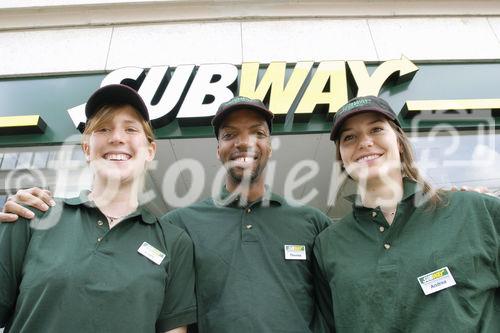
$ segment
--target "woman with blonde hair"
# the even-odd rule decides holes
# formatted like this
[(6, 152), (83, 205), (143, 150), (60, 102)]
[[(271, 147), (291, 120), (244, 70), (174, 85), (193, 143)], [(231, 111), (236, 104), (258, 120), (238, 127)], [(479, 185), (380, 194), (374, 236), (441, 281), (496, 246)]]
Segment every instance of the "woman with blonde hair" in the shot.
[(319, 278), (318, 296), (322, 311), (336, 332), (461, 332), (500, 332), (500, 199), (475, 192), (454, 192), (434, 191), (428, 183), (422, 180), (414, 161), (409, 141), (402, 129), (395, 113), (385, 100), (372, 96), (354, 98), (336, 112), (330, 137), (336, 143), (337, 157), (346, 173), (357, 183), (357, 194), (350, 197), (354, 210), (340, 221), (331, 225), (317, 237), (314, 248)]
[(191, 240), (184, 231), (168, 223), (162, 223), (140, 203), (139, 194), (141, 190), (147, 165), (155, 157), (156, 145), (146, 106), (136, 91), (126, 85), (116, 84), (99, 88), (89, 99), (86, 105), (87, 120), (81, 145), (93, 176), (91, 191), (82, 191), (78, 197), (58, 200), (59, 204), (46, 212), (38, 212), (32, 221), (26, 220), (22, 223), (0, 224), (0, 327), (6, 326), (5, 332), (135, 332), (186, 332), (186, 326), (196, 321), (196, 305), (194, 291), (193, 249)]

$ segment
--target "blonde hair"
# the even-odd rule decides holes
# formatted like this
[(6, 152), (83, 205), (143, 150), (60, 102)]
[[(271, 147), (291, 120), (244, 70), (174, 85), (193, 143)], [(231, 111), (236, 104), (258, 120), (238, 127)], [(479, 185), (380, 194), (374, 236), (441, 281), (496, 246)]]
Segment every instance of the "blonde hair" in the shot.
[[(109, 121), (119, 112), (122, 107), (127, 105), (105, 105), (99, 108), (97, 112), (87, 121), (83, 134), (82, 139), (82, 144), (87, 142), (88, 138), (94, 131), (105, 123)], [(144, 131), (147, 140), (150, 144), (155, 141), (155, 136), (151, 124), (145, 120), (140, 116), (140, 121)]]
[[(399, 126), (393, 121), (385, 117), (384, 117), (396, 134), (397, 139), (400, 146), (400, 155), (402, 176), (414, 181), (422, 186), (422, 191), (424, 195), (428, 196), (429, 209), (433, 209), (440, 205), (444, 205), (443, 191), (439, 190), (436, 191), (421, 175), (416, 165), (412, 146), (407, 136), (400, 126)], [(340, 137), (335, 141), (336, 149), (336, 159), (341, 162), (342, 162), (340, 151)], [(341, 171), (346, 172), (343, 166)]]

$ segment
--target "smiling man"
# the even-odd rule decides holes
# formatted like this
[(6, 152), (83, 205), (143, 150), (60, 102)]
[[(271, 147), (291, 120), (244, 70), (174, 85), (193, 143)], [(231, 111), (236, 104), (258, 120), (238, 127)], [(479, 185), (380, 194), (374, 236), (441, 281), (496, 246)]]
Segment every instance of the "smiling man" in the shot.
[(215, 135), (218, 141), (217, 156), (227, 170), (225, 184), (218, 198), (209, 198), (196, 204), (170, 212), (163, 218), (186, 230), (195, 244), (195, 257), (198, 309), (198, 332), (227, 333), (328, 332), (316, 310), (314, 291), (313, 254), (311, 250), (317, 234), (329, 225), (330, 219), (318, 210), (310, 207), (289, 205), (285, 199), (269, 191), (265, 186), (265, 168), (272, 153), (271, 136), (273, 115), (261, 101), (240, 97), (236, 97), (221, 105), (212, 121)]
[[(209, 198), (195, 204), (169, 212), (162, 219), (183, 228), (192, 239), (195, 251), (196, 287), (198, 307), (198, 326), (190, 328), (191, 332), (210, 333), (313, 333), (332, 332), (325, 325), (317, 309), (314, 290), (315, 280), (312, 250), (316, 236), (330, 224), (330, 219), (319, 210), (308, 206), (290, 205), (284, 198), (269, 191), (265, 185), (265, 168), (272, 153), (271, 137), (273, 113), (260, 101), (241, 97), (235, 97), (220, 106), (212, 122), (217, 140), (217, 156), (227, 170), (225, 184), (217, 198)], [(42, 201), (34, 196), (39, 195), (46, 204), (50, 203), (50, 196), (38, 188), (18, 193), (15, 199), (30, 205), (39, 205)], [(25, 209), (10, 200), (4, 209), (27, 217)], [(7, 221), (5, 212), (0, 218)]]

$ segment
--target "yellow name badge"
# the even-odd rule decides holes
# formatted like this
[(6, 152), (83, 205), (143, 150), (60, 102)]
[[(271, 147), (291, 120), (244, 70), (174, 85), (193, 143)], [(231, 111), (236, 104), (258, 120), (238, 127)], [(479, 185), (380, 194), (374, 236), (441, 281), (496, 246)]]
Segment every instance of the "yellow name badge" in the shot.
[(456, 285), (456, 283), (448, 267), (445, 267), (429, 273), (428, 273), (417, 278), (418, 281), (425, 295), (428, 295), (436, 292)]
[(143, 242), (143, 243), (139, 248), (137, 251), (142, 255), (144, 256), (153, 262), (158, 265), (160, 265), (166, 255), (148, 243), (147, 242)]
[(288, 260), (306, 260), (306, 249), (304, 245), (284, 245), (285, 255), (285, 259)]

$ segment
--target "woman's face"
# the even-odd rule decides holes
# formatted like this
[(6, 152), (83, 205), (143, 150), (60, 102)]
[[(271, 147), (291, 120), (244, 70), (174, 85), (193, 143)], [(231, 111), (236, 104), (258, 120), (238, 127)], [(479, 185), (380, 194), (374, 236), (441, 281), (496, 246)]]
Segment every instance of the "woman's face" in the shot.
[(374, 112), (366, 112), (351, 117), (346, 120), (342, 127), (339, 142), (339, 146), (340, 154), (344, 167), (350, 176), (357, 181), (362, 180), (369, 181), (375, 178), (382, 178), (385, 176), (392, 178), (401, 176), (401, 170), (400, 147), (396, 133), (390, 125), (388, 119)]
[(100, 124), (90, 135), (88, 139), (83, 145), (83, 149), (87, 159), (96, 176), (109, 180), (117, 180), (121, 182), (133, 181), (137, 177), (143, 174), (146, 166), (146, 162), (153, 160), (156, 150), (156, 144), (148, 142), (144, 130), (140, 116), (132, 106), (122, 106), (116, 110), (113, 117), (107, 121)]

